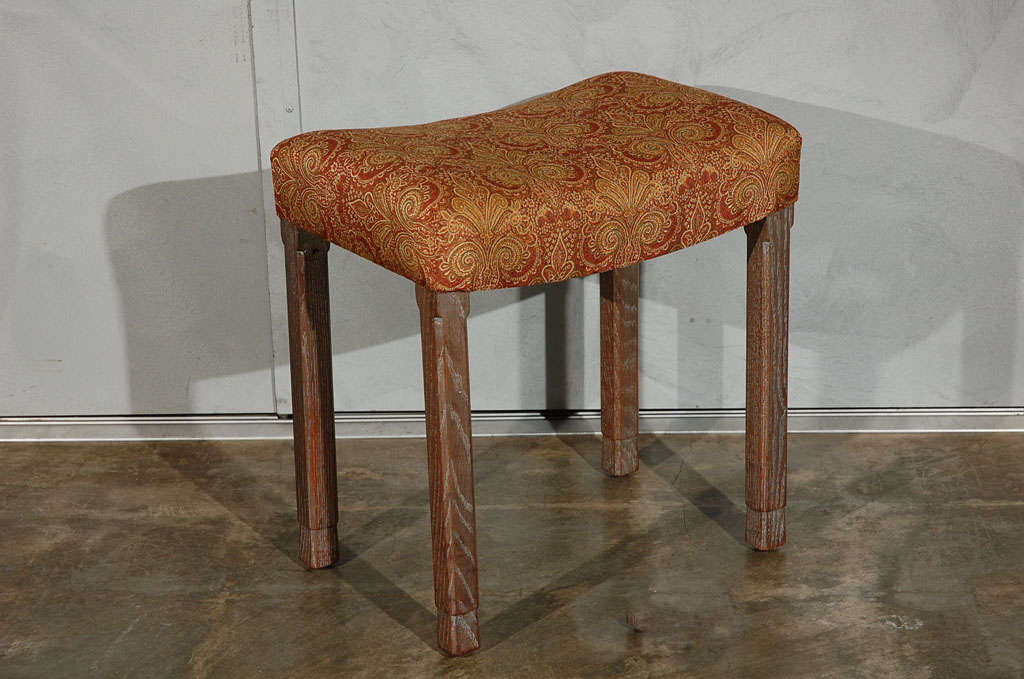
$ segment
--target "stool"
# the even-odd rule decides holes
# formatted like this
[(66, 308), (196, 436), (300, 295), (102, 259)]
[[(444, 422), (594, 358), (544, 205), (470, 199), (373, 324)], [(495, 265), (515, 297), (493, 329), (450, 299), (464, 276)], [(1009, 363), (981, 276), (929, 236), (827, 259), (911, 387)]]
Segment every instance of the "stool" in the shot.
[(307, 132), (285, 140), (273, 149), (271, 162), (286, 263), (300, 559), (311, 568), (325, 568), (338, 560), (338, 515), (326, 250), (332, 242), (413, 281), (420, 312), (435, 599), (439, 647), (455, 656), (479, 648), (477, 563), (466, 323), (470, 291), (526, 286), (600, 273), (602, 468), (611, 476), (626, 476), (638, 469), (638, 263), (695, 244), (744, 225), (747, 236), (746, 540), (755, 550), (772, 550), (785, 543), (789, 236), (797, 194), (801, 137), (791, 125), (754, 107), (711, 93), (638, 73), (614, 71), (494, 112), (412, 126)]

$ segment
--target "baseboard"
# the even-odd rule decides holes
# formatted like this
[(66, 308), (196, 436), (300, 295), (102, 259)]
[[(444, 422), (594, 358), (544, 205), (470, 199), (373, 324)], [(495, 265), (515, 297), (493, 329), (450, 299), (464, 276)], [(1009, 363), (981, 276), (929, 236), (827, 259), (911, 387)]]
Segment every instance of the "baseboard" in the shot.
[[(291, 437), (291, 419), (270, 415), (185, 415), (177, 416), (0, 417), (0, 441), (144, 440), (193, 439), (286, 439)], [(883, 408), (861, 409), (792, 409), (789, 413), (789, 431), (795, 433), (858, 432), (977, 432), (1024, 431), (1024, 407), (1000, 408)], [(479, 436), (573, 434), (592, 434), (600, 431), (600, 413), (596, 410), (574, 411), (480, 411), (473, 414), (473, 434)], [(648, 433), (741, 433), (745, 427), (743, 409), (693, 410), (641, 410), (640, 429)], [(393, 437), (418, 437), (424, 434), (424, 418), (422, 412), (337, 413), (336, 428), (338, 438)]]

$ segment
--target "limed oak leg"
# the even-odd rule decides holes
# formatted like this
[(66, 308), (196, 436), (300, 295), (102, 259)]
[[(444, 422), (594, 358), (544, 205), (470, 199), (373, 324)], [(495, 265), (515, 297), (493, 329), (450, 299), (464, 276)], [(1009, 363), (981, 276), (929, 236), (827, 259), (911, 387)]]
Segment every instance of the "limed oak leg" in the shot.
[(293, 425), (299, 538), (299, 559), (310, 568), (324, 568), (338, 561), (338, 508), (327, 266), (328, 242), (282, 219), (281, 227), (285, 256), (292, 394), (294, 415)]
[(435, 292), (418, 285), (415, 292), (420, 310), (424, 381), (435, 604), (437, 609), (438, 643), (443, 650), (452, 655), (463, 655), (479, 648), (477, 562), (466, 319), (469, 311), (469, 294), (465, 292)]
[(790, 228), (793, 222), (793, 207), (788, 207), (746, 227), (748, 244), (747, 248), (746, 423), (746, 540), (755, 550), (774, 550), (786, 542), (787, 444), (787, 400)]
[(625, 476), (638, 470), (637, 434), (638, 430), (638, 300), (639, 264), (600, 273), (601, 382), (602, 469), (611, 476)]

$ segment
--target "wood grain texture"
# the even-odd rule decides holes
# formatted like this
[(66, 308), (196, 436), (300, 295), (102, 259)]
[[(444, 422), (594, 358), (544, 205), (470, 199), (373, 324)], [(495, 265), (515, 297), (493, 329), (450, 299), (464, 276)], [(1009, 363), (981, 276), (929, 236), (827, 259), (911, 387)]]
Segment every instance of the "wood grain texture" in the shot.
[(479, 647), (477, 560), (467, 336), (466, 321), (469, 311), (469, 294), (465, 292), (435, 292), (417, 285), (416, 292), (420, 312), (423, 361), (435, 604), (437, 608), (438, 645), (450, 655), (463, 655)]
[(438, 645), (447, 653), (454, 656), (465, 655), (479, 648), (480, 644), (479, 633), (479, 622), (477, 610), (472, 610), (460, 615), (451, 615), (439, 609), (437, 615), (437, 623)]
[(746, 541), (756, 550), (771, 550), (782, 546), (786, 539), (785, 513), (787, 486), (787, 402), (790, 228), (793, 222), (793, 207), (787, 207), (745, 227), (747, 236), (746, 435)]
[(324, 568), (338, 561), (338, 509), (332, 373), (327, 266), (328, 243), (282, 219), (281, 232), (284, 244), (291, 374), (294, 414), (293, 427), (298, 521), (300, 530), (299, 559), (310, 568)]
[(600, 273), (601, 386), (602, 468), (610, 476), (624, 476), (637, 471), (639, 462), (637, 444), (638, 420), (638, 312), (639, 264)]

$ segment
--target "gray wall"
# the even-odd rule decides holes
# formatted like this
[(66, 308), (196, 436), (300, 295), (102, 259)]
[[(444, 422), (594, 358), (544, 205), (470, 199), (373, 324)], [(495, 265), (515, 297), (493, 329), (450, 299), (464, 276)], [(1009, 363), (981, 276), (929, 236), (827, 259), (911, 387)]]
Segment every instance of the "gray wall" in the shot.
[(246, 3), (203, 0), (176, 2), (1, 0), (0, 5), (0, 140), (3, 231), (0, 237), (0, 415), (95, 414), (269, 411), (273, 406), (266, 255), (255, 133), (248, 13)]
[[(0, 239), (0, 415), (288, 412), (279, 245), (259, 164), (275, 140), (302, 129), (412, 123), (496, 108), (604, 71), (633, 69), (711, 89), (768, 109), (796, 125), (805, 136), (801, 194), (793, 240), (791, 402), (794, 407), (1003, 406), (1024, 404), (1024, 3), (957, 0), (893, 3), (835, 2), (331, 2), (292, 0), (79, 3), (0, 1), (0, 81), (5, 105), (0, 110), (0, 193), (4, 226)], [(743, 233), (737, 232), (645, 264), (642, 271), (642, 405), (649, 408), (740, 407), (743, 402)], [(475, 294), (470, 329), (474, 407), (488, 409), (598, 406), (597, 280), (590, 278), (558, 285)], [(416, 313), (410, 283), (344, 252), (331, 254), (337, 409), (417, 409), (422, 407)]]

